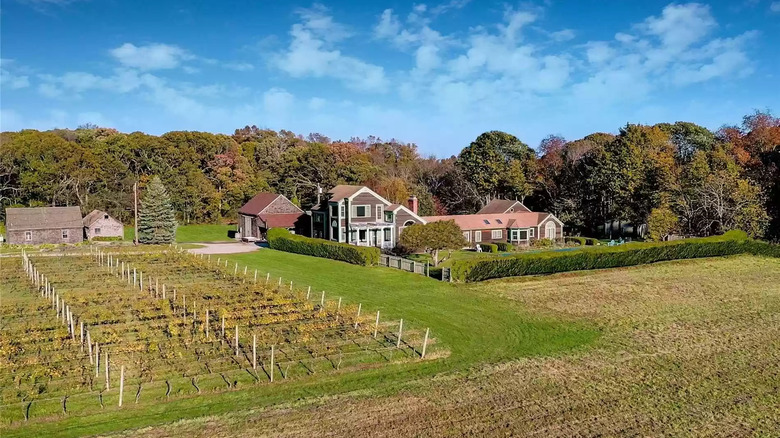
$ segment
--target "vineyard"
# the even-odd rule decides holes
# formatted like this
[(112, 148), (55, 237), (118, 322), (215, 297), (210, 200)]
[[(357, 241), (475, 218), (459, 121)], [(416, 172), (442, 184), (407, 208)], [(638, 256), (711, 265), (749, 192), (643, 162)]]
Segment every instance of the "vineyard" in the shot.
[(42, 417), (92, 411), (132, 403), (146, 403), (209, 392), (233, 390), (257, 384), (270, 384), (330, 372), (344, 372), (396, 362), (432, 358), (445, 353), (426, 330), (411, 329), (403, 320), (383, 321), (379, 313), (282, 279), (259, 273), (218, 258), (204, 258), (173, 250), (143, 253), (130, 251), (109, 253), (93, 252), (55, 256), (27, 256), (3, 260), (0, 281), (3, 285), (2, 334), (0, 341), (0, 385), (2, 389), (2, 418), (4, 424)]

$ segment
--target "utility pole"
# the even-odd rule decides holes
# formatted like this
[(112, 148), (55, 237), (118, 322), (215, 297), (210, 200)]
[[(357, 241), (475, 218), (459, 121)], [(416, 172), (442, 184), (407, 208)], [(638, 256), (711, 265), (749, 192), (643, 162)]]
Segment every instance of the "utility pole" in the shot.
[(138, 206), (137, 191), (137, 187), (138, 183), (136, 181), (133, 186), (134, 198), (134, 245), (138, 245)]

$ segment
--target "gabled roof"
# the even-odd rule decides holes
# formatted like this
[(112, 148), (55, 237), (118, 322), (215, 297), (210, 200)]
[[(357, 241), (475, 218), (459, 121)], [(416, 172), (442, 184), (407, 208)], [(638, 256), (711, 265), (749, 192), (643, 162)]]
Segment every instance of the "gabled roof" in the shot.
[[(261, 213), (271, 204), (280, 197), (286, 199), (283, 195), (266, 192), (261, 192), (256, 195), (239, 209), (239, 213), (249, 215), (257, 215)], [(295, 208), (302, 212), (296, 205)], [(295, 204), (290, 203), (291, 205)]]
[(6, 208), (6, 227), (8, 231), (25, 230), (58, 229), (65, 229), (82, 228), (83, 224), (80, 207), (38, 207), (34, 208)]
[(524, 228), (535, 227), (552, 215), (548, 213), (530, 212), (520, 212), (518, 213), (482, 214), (460, 215), (436, 216), (422, 217), (428, 222), (452, 220), (463, 230), (499, 229), (512, 228)]
[(397, 212), (397, 210), (401, 209), (405, 211), (410, 215), (418, 220), (424, 224), (427, 223), (426, 219), (422, 217), (419, 216), (413, 212), (407, 206), (400, 204), (389, 204), (391, 205), (387, 206), (386, 211)]
[[(95, 209), (84, 217), (82, 222), (85, 227), (89, 227), (96, 221), (104, 217), (107, 213), (103, 211)], [(109, 215), (109, 218), (118, 222), (119, 221)]]
[(257, 217), (264, 222), (267, 228), (294, 228), (296, 223), (300, 217), (304, 215), (304, 213), (278, 213), (274, 214), (262, 214)]
[(366, 186), (350, 185), (337, 185), (327, 192), (331, 195), (329, 201), (340, 202), (344, 199), (349, 199), (350, 201), (359, 194), (364, 193), (369, 193), (375, 197), (387, 206), (391, 204), (390, 202)]
[[(477, 214), (491, 214), (502, 213), (525, 212), (530, 212), (530, 210), (519, 201), (515, 200), (493, 199), (487, 205), (477, 212)], [(510, 209), (514, 209), (514, 211), (509, 211)]]

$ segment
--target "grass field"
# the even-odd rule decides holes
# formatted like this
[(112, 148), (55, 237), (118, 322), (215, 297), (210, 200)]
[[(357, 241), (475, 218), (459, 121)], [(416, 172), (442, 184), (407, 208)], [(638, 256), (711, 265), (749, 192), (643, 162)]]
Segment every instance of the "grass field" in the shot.
[[(207, 224), (205, 225), (182, 225), (177, 228), (176, 237), (176, 242), (182, 243), (197, 242), (210, 242), (233, 241), (234, 239), (228, 236), (228, 232), (236, 229), (235, 225), (215, 225)], [(124, 240), (133, 241), (134, 229), (131, 225), (124, 228)]]
[(230, 256), (230, 260), (297, 282), (382, 312), (383, 318), (402, 319), (419, 328), (429, 326), (438, 343), (447, 347), (450, 356), (433, 361), (395, 364), (357, 372), (309, 376), (276, 385), (249, 385), (243, 389), (149, 404), (128, 405), (121, 411), (108, 406), (101, 412), (58, 417), (1, 430), (2, 436), (81, 435), (133, 429), (127, 436), (259, 436), (364, 436), (530, 434), (546, 436), (597, 435), (700, 435), (705, 434), (768, 435), (778, 423), (780, 358), (780, 260), (749, 257), (680, 261), (624, 269), (505, 280), (457, 286), (386, 268), (369, 268), (270, 250)]
[(394, 395), (330, 398), (270, 409), (243, 410), (144, 430), (131, 435), (155, 437), (179, 435), (196, 436), (362, 436), (461, 435), (601, 436), (777, 436), (780, 421), (780, 260), (743, 256), (730, 258), (678, 261), (623, 269), (487, 282), (475, 286), (474, 291), (518, 303), (538, 314), (588, 320), (604, 332), (592, 349), (556, 357), (523, 359), (484, 365), (433, 379), (419, 379)]

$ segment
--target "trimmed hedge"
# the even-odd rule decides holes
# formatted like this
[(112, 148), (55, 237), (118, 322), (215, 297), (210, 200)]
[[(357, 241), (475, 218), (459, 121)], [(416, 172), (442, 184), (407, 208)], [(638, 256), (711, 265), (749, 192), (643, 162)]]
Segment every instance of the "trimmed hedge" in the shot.
[(579, 244), (581, 246), (594, 246), (599, 245), (599, 241), (597, 239), (593, 238), (577, 236), (565, 236), (565, 242), (571, 242)]
[(700, 238), (658, 243), (632, 243), (609, 247), (603, 246), (567, 251), (527, 254), (494, 259), (462, 260), (454, 261), (452, 265), (452, 276), (455, 281), (481, 281), (496, 278), (529, 275), (548, 274), (579, 270), (602, 269), (638, 265), (671, 260), (746, 254), (780, 257), (780, 246), (749, 239), (742, 233), (728, 233), (722, 236)]
[(513, 244), (505, 242), (497, 242), (496, 245), (498, 249), (498, 251), (503, 252), (511, 252), (515, 249)]
[(342, 261), (353, 264), (366, 266), (378, 264), (380, 253), (380, 249), (373, 247), (362, 247), (292, 234), (285, 229), (279, 228), (275, 228), (268, 231), (267, 238), (270, 247), (277, 250), (312, 256), (325, 258)]
[(481, 248), (483, 252), (490, 253), (497, 253), (498, 251), (498, 247), (496, 244), (488, 243), (482, 243), (478, 244)]

